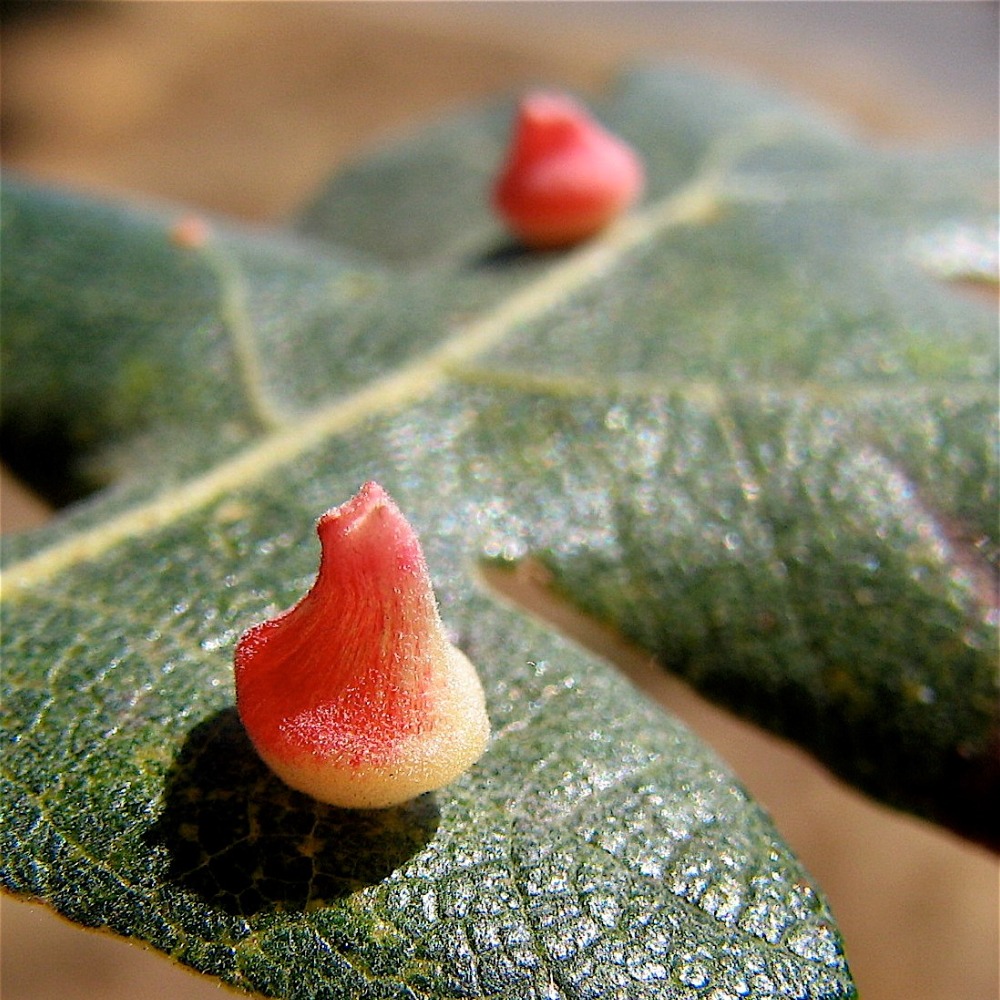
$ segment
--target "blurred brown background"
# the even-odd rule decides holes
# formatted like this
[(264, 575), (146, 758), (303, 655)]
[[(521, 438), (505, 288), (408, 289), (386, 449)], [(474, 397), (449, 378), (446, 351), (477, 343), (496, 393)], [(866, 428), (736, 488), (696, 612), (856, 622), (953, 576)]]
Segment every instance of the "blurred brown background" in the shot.
[[(671, 58), (774, 84), (810, 100), (874, 142), (937, 146), (997, 139), (997, 6), (993, 3), (741, 4), (634, 3), (218, 3), (2, 3), (2, 131), (4, 164), (53, 182), (91, 190), (156, 196), (254, 220), (281, 220), (340, 163), (372, 144), (457, 106), (540, 82), (596, 93), (624, 62), (650, 57)], [(877, 807), (836, 784), (800, 754), (706, 706), (674, 681), (647, 677), (645, 684), (719, 749), (773, 815), (787, 839), (828, 894), (846, 939), (850, 961), (864, 1000), (995, 1000), (998, 996), (998, 870), (995, 858), (927, 825)], [(77, 929), (30, 905), (3, 902), (3, 1000), (218, 997), (218, 986), (128, 944)], [(16, 490), (7, 478), (3, 496), (3, 530), (16, 530), (47, 516), (45, 508)]]

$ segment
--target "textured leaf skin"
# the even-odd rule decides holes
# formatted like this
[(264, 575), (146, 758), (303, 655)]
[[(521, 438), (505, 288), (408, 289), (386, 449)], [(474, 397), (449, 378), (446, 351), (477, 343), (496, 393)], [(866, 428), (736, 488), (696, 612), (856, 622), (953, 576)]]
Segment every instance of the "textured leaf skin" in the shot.
[[(829, 908), (737, 780), (678, 723), (644, 703), (615, 673), (486, 596), (475, 581), (474, 560), (541, 556), (569, 596), (641, 640), (702, 685), (786, 733), (843, 733), (815, 750), (854, 777), (890, 759), (906, 762), (906, 806), (940, 816), (940, 761), (918, 770), (959, 732), (974, 760), (990, 737), (995, 637), (973, 584), (959, 575), (935, 511), (993, 540), (996, 420), (989, 403), (997, 365), (988, 312), (941, 289), (915, 267), (913, 248), (952, 222), (982, 225), (983, 163), (917, 163), (866, 152), (771, 97), (669, 72), (630, 77), (605, 112), (609, 124), (647, 154), (651, 203), (621, 229), (570, 256), (518, 254), (484, 213), (481, 192), (504, 137), (501, 111), (435, 129), (343, 176), (302, 219), (303, 238), (217, 229), (204, 250), (170, 244), (171, 214), (101, 206), (8, 183), (4, 193), (4, 429), (71, 442), (66, 468), (114, 485), (43, 532), (7, 544), (3, 619), (3, 885), (83, 923), (137, 938), (237, 987), (279, 997), (537, 997), (854, 996)], [(483, 674), (495, 736), (483, 761), (447, 790), (384, 813), (339, 812), (288, 791), (259, 764), (233, 715), (230, 656), (240, 630), (298, 599), (316, 568), (311, 520), (372, 477), (383, 483), (421, 533), (447, 627)], [(870, 727), (885, 690), (903, 718)], [(924, 490), (920, 510), (894, 489), (906, 480)], [(900, 696), (916, 662), (917, 701)], [(937, 451), (924, 445), (926, 426), (942, 428)]]
[[(595, 283), (502, 344), (488, 362), (514, 383), (538, 387), (536, 449), (546, 463), (581, 469), (581, 451), (601, 453), (608, 493), (587, 512), (593, 524), (564, 524), (547, 534), (523, 512), (505, 550), (541, 559), (564, 597), (619, 629), (713, 699), (805, 746), (841, 776), (882, 800), (1000, 849), (997, 812), (982, 805), (1000, 795), (1000, 730), (997, 653), (1000, 477), (996, 385), (1000, 375), (995, 316), (979, 302), (964, 301), (937, 279), (956, 275), (939, 265), (972, 233), (981, 251), (955, 270), (959, 277), (996, 283), (996, 154), (953, 159), (872, 154), (760, 92), (729, 90), (696, 77), (639, 73), (625, 80), (613, 104), (614, 126), (648, 159), (653, 196), (669, 192), (713, 165), (725, 172), (718, 212), (707, 225), (678, 228), (641, 247), (627, 260), (628, 278)], [(335, 184), (304, 219), (307, 232), (372, 252), (396, 214), (465, 220), (445, 212), (445, 191), (456, 189), (457, 123), (435, 133), (433, 175), (449, 175), (438, 204), (420, 205), (420, 190), (406, 184), (385, 216), (352, 174)], [(586, 429), (580, 449), (561, 455), (549, 439), (549, 427), (566, 422), (565, 394), (581, 397), (570, 419)], [(594, 480), (563, 469), (564, 488), (598, 495)], [(533, 509), (534, 482), (507, 503), (512, 514)], [(402, 157), (390, 150), (376, 169), (401, 172)], [(459, 239), (434, 231), (442, 245)]]
[[(448, 791), (383, 814), (328, 809), (285, 789), (258, 761), (233, 715), (228, 653), (237, 630), (262, 606), (286, 604), (314, 570), (309, 527), (297, 534), (280, 530), (338, 485), (317, 455), (290, 484), (277, 475), (267, 487), (231, 497), (161, 534), (124, 547), (119, 557), (52, 586), (44, 598), (25, 597), (7, 609), (5, 662), (27, 661), (24, 675), (8, 673), (5, 730), (19, 737), (5, 764), (5, 883), (10, 890), (45, 899), (70, 918), (147, 940), (188, 964), (247, 989), (280, 996), (504, 996), (693, 995), (706, 976), (720, 987), (837, 996), (852, 993), (826, 907), (768, 822), (721, 766), (687, 731), (644, 704), (613, 674), (478, 595), (450, 555), (470, 524), (437, 498), (468, 498), (471, 481), (456, 465), (432, 462), (436, 441), (406, 419), (374, 423), (342, 475), (375, 466), (398, 495), (410, 491), (413, 521), (424, 530), (446, 620), (464, 649), (483, 667), (497, 739), (481, 764)], [(433, 407), (436, 424), (478, 421), (465, 392)], [(396, 451), (406, 447), (428, 477), (398, 478)], [(118, 611), (106, 602), (109, 574), (129, 601)], [(73, 692), (75, 721), (66, 728), (64, 692)], [(234, 502), (248, 506), (241, 521), (231, 521)], [(61, 634), (58, 654), (43, 637)]]

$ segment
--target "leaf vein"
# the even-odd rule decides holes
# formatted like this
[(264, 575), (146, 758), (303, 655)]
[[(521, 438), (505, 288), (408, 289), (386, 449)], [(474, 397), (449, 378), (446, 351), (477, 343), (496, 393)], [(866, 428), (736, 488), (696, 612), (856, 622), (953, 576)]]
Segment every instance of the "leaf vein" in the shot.
[(567, 256), (561, 263), (490, 311), (453, 331), (440, 345), (408, 365), (314, 411), (292, 426), (284, 425), (202, 475), (15, 564), (5, 572), (0, 599), (11, 599), (77, 564), (95, 560), (121, 542), (158, 530), (209, 504), (236, 489), (252, 484), (322, 443), (373, 416), (390, 413), (432, 394), (449, 379), (451, 370), (496, 346), (511, 330), (543, 314), (595, 276), (615, 266), (629, 251), (667, 229), (711, 219), (721, 183), (714, 169), (653, 205), (612, 227), (606, 236)]

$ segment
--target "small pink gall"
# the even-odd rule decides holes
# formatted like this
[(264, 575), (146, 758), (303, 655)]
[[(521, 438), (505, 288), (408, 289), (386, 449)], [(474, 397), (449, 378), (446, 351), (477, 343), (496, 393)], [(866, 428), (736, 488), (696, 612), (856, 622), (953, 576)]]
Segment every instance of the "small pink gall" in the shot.
[(203, 218), (194, 214), (183, 216), (175, 221), (170, 230), (170, 240), (176, 246), (183, 249), (199, 249), (207, 243), (210, 235), (210, 228), (208, 222)]
[(565, 95), (537, 91), (524, 97), (520, 103), (508, 156), (493, 189), (493, 204), (498, 214), (523, 244), (536, 250), (572, 246), (598, 233), (640, 197), (644, 184), (644, 170), (638, 154), (625, 142), (606, 131), (584, 108)]

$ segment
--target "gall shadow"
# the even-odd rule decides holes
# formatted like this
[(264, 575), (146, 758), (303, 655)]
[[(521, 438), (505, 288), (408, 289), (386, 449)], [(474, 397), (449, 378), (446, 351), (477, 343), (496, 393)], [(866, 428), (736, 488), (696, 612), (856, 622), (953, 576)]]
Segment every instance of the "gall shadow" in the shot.
[(469, 258), (466, 263), (466, 269), (472, 271), (498, 270), (526, 265), (536, 265), (542, 260), (558, 258), (565, 251), (531, 249), (516, 240), (507, 239)]
[(146, 837), (149, 847), (168, 852), (171, 883), (234, 915), (249, 916), (265, 911), (307, 911), (382, 880), (421, 850), (433, 837), (439, 822), (439, 809), (432, 793), (398, 807), (381, 810), (348, 810), (327, 806), (287, 787), (264, 766), (249, 740), (234, 707), (209, 717), (191, 731), (168, 776), (164, 810)]

